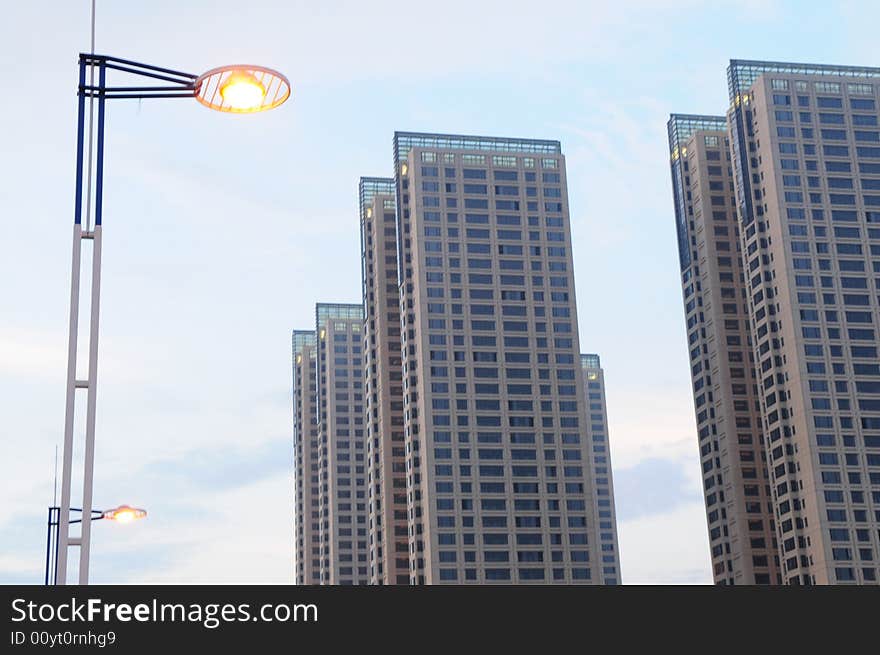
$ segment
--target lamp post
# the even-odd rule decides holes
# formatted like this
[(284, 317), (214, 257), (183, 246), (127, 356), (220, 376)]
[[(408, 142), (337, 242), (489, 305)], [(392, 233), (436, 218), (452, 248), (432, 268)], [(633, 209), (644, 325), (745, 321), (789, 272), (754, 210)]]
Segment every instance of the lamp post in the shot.
[[(60, 523), (60, 507), (52, 506), (48, 508), (46, 554), (44, 584), (53, 585), (57, 584), (58, 538)], [(106, 510), (92, 510), (90, 520), (94, 521), (106, 519), (124, 524), (140, 519), (145, 518), (147, 514), (146, 510), (125, 505), (121, 505), (115, 508)], [(70, 524), (82, 523), (82, 518), (69, 520)], [(71, 512), (82, 513), (82, 508), (70, 508)]]
[[(212, 69), (199, 76), (104, 55), (79, 54), (78, 114), (75, 200), (66, 401), (62, 473), (61, 503), (57, 513), (58, 529), (56, 584), (67, 584), (68, 547), (80, 547), (79, 584), (88, 584), (94, 462), (99, 311), (103, 217), (103, 172), (105, 105), (111, 99), (193, 98), (208, 108), (227, 113), (254, 113), (276, 108), (290, 97), (290, 84), (282, 74), (264, 67), (247, 65), (228, 66)], [(76, 391), (84, 389), (87, 395), (83, 468), (82, 474), (83, 488), (80, 536), (71, 535), (71, 493)], [(92, 273), (87, 376), (77, 376), (78, 325), (80, 304), (80, 275), (85, 241), (91, 241)], [(94, 137), (95, 155), (93, 168), (91, 153), (88, 158), (88, 184), (84, 190), (84, 151), (86, 98), (97, 102), (97, 128)], [(139, 84), (112, 86), (107, 84), (108, 72), (140, 78)], [(87, 72), (97, 73), (97, 85), (86, 84)], [(90, 182), (93, 171), (95, 179), (93, 199)], [(86, 225), (83, 229), (84, 200)], [(93, 206), (94, 226), (90, 223)]]

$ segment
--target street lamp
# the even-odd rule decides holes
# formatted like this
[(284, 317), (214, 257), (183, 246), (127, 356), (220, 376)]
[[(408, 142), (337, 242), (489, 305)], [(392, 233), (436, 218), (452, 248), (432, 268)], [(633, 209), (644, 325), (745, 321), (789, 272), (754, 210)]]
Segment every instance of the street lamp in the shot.
[[(51, 506), (48, 511), (45, 577), (45, 584), (57, 585), (57, 565), (59, 549), (60, 506)], [(138, 508), (133, 508), (127, 505), (121, 505), (116, 508), (105, 510), (91, 510), (90, 521), (105, 520), (110, 520), (125, 524), (135, 520), (145, 518), (147, 514), (146, 510)], [(69, 524), (82, 523), (82, 518), (68, 520)], [(71, 512), (83, 513), (81, 508), (70, 508)]]
[[(103, 174), (105, 103), (111, 99), (193, 98), (206, 107), (226, 113), (255, 113), (278, 107), (290, 97), (290, 82), (281, 73), (261, 66), (239, 65), (215, 68), (199, 76), (104, 55), (79, 54), (78, 114), (75, 203), (66, 400), (61, 499), (58, 515), (59, 528), (56, 584), (67, 584), (68, 547), (80, 547), (79, 584), (88, 584), (91, 521), (93, 517), (92, 500), (95, 434), (97, 365), (103, 206)], [(87, 395), (83, 472), (82, 519), (70, 521), (75, 399), (77, 389), (86, 389)], [(83, 243), (86, 239), (92, 241), (92, 274), (87, 377), (77, 377), (77, 355), (80, 284)], [(93, 167), (91, 153), (91, 131), (87, 183), (84, 195), (84, 171), (85, 99), (97, 102), (97, 130), (94, 136), (95, 154)], [(151, 85), (111, 86), (107, 84), (108, 71), (150, 80)], [(70, 524), (81, 521), (82, 526), (79, 538), (70, 534)], [(86, 83), (88, 71), (92, 80), (97, 72), (97, 84)], [(94, 204), (94, 227), (90, 225), (92, 200)], [(94, 198), (91, 189), (92, 170), (95, 177)], [(86, 224), (83, 230), (84, 199)]]

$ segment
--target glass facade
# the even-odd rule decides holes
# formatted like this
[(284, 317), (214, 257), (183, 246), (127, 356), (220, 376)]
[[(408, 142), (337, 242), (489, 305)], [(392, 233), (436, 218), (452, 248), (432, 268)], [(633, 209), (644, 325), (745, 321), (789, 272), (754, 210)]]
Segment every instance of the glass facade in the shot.
[(735, 59), (730, 61), (727, 71), (728, 89), (731, 103), (735, 103), (737, 97), (746, 92), (751, 88), (758, 78), (767, 73), (776, 73), (802, 76), (823, 76), (847, 78), (880, 78), (880, 68), (875, 67), (850, 66), (776, 62), (752, 60), (741, 60)]
[(670, 163), (672, 175), (676, 228), (678, 243), (680, 267), (683, 272), (689, 267), (692, 261), (692, 246), (687, 223), (692, 219), (692, 209), (690, 201), (690, 191), (686, 182), (688, 176), (686, 156), (688, 139), (698, 130), (709, 131), (722, 131), (726, 129), (726, 121), (725, 117), (673, 114), (667, 124), (670, 153)]
[(453, 135), (400, 132), (395, 132), (394, 139), (395, 166), (405, 160), (410, 150), (415, 147), (443, 150), (458, 150), (506, 153), (529, 153), (553, 155), (561, 153), (561, 143), (557, 141), (495, 137), (488, 137)]

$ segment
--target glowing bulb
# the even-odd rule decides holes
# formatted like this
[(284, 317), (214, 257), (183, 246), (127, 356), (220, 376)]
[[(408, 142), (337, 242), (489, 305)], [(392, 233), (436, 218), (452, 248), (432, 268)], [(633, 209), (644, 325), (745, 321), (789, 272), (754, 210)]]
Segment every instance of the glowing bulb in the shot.
[(231, 74), (221, 86), (220, 92), (225, 101), (235, 110), (254, 110), (259, 108), (262, 104), (266, 94), (266, 89), (254, 76), (249, 73), (241, 71), (236, 71)]
[(129, 523), (137, 519), (145, 518), (146, 514), (146, 510), (135, 508), (126, 505), (122, 505), (118, 507), (103, 512), (103, 518), (121, 523)]

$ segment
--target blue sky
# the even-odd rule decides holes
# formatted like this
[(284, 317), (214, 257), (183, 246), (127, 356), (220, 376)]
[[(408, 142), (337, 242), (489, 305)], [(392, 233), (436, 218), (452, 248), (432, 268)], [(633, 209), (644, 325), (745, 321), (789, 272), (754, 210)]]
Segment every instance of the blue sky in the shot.
[[(126, 527), (98, 524), (93, 532), (93, 582), (291, 582), (293, 572), (289, 330), (313, 326), (315, 301), (359, 301), (360, 293), (356, 188), (359, 175), (389, 175), (394, 129), (560, 139), (567, 161), (582, 350), (601, 353), (606, 374), (624, 582), (703, 583), (711, 581), (682, 314), (665, 142), (668, 113), (723, 113), (727, 103), (725, 68), (730, 58), (878, 65), (880, 9), (874, 2), (683, 1), (561, 2), (268, 2), (98, 2), (97, 51), (196, 73), (226, 63), (263, 63), (288, 74), (294, 98), (279, 110), (258, 116), (223, 116), (186, 100), (117, 102), (108, 109), (103, 283), (95, 499), (99, 506), (127, 502), (150, 509), (148, 520)], [(52, 499), (52, 460), (62, 432), (74, 174), (76, 53), (89, 47), (89, 0), (35, 1), (7, 6), (0, 29), (0, 71), (19, 102), (0, 105), (4, 133), (0, 177), (4, 245), (0, 265), (0, 457), (4, 465), (0, 514), (0, 582), (41, 582), (45, 508)]]

